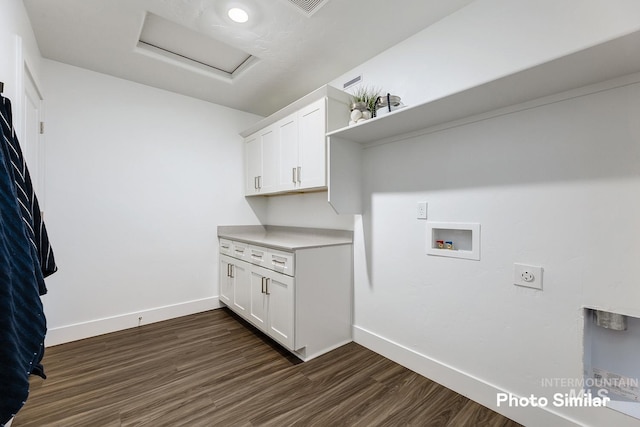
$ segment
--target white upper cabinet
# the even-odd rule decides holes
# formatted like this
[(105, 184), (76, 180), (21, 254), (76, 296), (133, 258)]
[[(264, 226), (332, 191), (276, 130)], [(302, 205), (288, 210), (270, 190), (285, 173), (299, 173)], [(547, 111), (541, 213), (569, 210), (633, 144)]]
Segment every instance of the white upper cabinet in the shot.
[(279, 162), (277, 150), (278, 142), (277, 138), (278, 130), (276, 126), (270, 126), (246, 138), (244, 142), (245, 162), (245, 195), (253, 195), (274, 192), (278, 187), (278, 180)]
[(349, 95), (334, 88), (326, 86), (289, 105), (241, 134), (245, 137), (245, 195), (250, 196), (289, 192), (309, 191), (327, 188), (327, 156), (326, 133), (347, 125), (349, 118)]
[(262, 147), (258, 132), (246, 138), (244, 142), (245, 164), (245, 194), (248, 195), (259, 194), (259, 180), (262, 174)]
[(262, 176), (259, 183), (259, 193), (270, 193), (278, 190), (278, 173), (280, 166), (278, 152), (278, 130), (276, 126), (271, 126), (260, 133), (260, 137), (262, 148)]
[(279, 157), (280, 161), (279, 180), (279, 189), (284, 191), (294, 189), (297, 185), (297, 169), (299, 164), (298, 159), (299, 130), (297, 112), (278, 122), (277, 126), (279, 133)]
[(321, 99), (298, 112), (298, 145), (297, 186), (302, 189), (307, 188), (326, 187), (326, 135), (327, 130), (326, 109), (326, 99)]

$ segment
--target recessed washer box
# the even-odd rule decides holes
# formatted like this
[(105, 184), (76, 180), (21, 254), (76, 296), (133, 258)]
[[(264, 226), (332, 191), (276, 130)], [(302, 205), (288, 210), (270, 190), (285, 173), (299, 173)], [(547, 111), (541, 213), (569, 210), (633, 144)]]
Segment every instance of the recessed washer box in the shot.
[(476, 260), (480, 260), (480, 223), (460, 223), (438, 222), (427, 222), (427, 245), (426, 252), (428, 255), (459, 258)]

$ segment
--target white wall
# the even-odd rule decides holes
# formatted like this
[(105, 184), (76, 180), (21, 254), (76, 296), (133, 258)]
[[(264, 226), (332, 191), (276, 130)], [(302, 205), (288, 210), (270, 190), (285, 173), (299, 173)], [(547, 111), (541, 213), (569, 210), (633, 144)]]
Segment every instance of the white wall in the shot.
[(44, 299), (50, 329), (48, 345), (138, 324), (138, 316), (145, 323), (217, 306), (217, 246), (216, 227), (220, 224), (257, 224), (259, 219), (243, 197), (242, 144), (238, 132), (258, 120), (257, 116), (52, 61), (44, 60), (47, 113), (46, 140), (47, 172), (47, 206), (46, 219), (59, 270), (48, 281), (49, 293)]
[[(636, 84), (405, 140), (364, 150), (364, 210), (362, 223), (356, 225), (355, 339), (487, 405), (495, 407), (496, 391), (507, 391), (523, 396), (547, 396), (567, 390), (541, 388), (541, 378), (582, 378), (582, 305), (596, 305), (637, 314), (640, 291), (632, 270), (640, 254), (640, 201), (640, 126), (634, 118), (640, 116), (640, 84)], [(640, 28), (640, 3), (628, 1), (529, 1), (479, 0), (332, 82), (338, 87), (350, 77), (362, 72), (366, 83), (400, 95), (407, 104), (414, 105), (526, 68)], [(425, 256), (425, 222), (415, 219), (417, 201), (429, 201), (428, 217), (433, 221), (478, 222), (482, 225), (481, 262)], [(503, 408), (499, 411), (527, 425), (566, 425), (551, 412), (585, 425), (640, 425), (638, 421), (611, 410), (552, 408), (548, 411)], [(544, 292), (512, 286), (513, 262), (544, 266)]]
[[(582, 378), (582, 306), (595, 305), (617, 311), (638, 313), (639, 289), (633, 266), (640, 255), (640, 199), (640, 129), (628, 119), (640, 115), (640, 83), (630, 88), (621, 88), (412, 139), (408, 141), (365, 150), (365, 227), (368, 281), (358, 281), (355, 292), (355, 324), (359, 328), (399, 344), (489, 384), (522, 396), (548, 396), (560, 391), (540, 388), (542, 378)], [(428, 216), (433, 221), (481, 223), (481, 262), (425, 256), (425, 222), (415, 219), (416, 202), (425, 200), (429, 203)], [(512, 286), (513, 266), (517, 262), (544, 267), (544, 292)], [(585, 410), (565, 410), (566, 414), (587, 424), (599, 418)], [(600, 415), (601, 425), (625, 425), (613, 415)]]
[(361, 73), (365, 84), (400, 96), (406, 105), (414, 105), (454, 93), (574, 52), (640, 29), (640, 2), (633, 0), (562, 0), (478, 0), (334, 80), (329, 84), (342, 89), (342, 84)]
[(268, 197), (266, 201), (266, 210), (263, 223), (273, 225), (318, 228), (327, 228), (347, 230), (353, 230), (354, 223), (354, 219), (353, 215), (340, 215), (335, 212), (328, 202), (326, 191), (309, 193), (281, 195)]

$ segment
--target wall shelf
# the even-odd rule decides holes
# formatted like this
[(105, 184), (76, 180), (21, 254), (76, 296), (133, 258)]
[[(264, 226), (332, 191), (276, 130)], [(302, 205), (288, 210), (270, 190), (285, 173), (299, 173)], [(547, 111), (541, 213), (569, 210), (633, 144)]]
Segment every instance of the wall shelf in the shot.
[[(640, 68), (640, 30), (547, 62), (450, 95), (410, 107), (406, 107), (373, 119), (327, 133), (329, 140), (329, 202), (338, 213), (360, 213), (361, 207), (359, 188), (361, 165), (357, 162), (363, 147), (377, 143), (391, 142), (427, 129), (455, 122), (479, 118), (483, 115), (553, 95), (639, 72)], [(353, 192), (357, 186), (359, 192)]]
[(331, 132), (327, 136), (338, 137), (360, 143), (368, 143), (480, 114), (550, 95), (585, 86), (640, 71), (640, 31), (630, 34), (542, 64), (444, 97), (413, 106), (397, 110), (383, 116)]

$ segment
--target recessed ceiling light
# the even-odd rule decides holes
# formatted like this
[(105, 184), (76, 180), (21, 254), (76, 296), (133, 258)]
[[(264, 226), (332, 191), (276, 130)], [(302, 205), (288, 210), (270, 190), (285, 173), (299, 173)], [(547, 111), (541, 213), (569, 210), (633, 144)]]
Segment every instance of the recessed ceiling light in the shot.
[(244, 10), (240, 8), (233, 8), (229, 9), (228, 14), (229, 18), (238, 23), (243, 23), (247, 22), (249, 18), (248, 13)]

